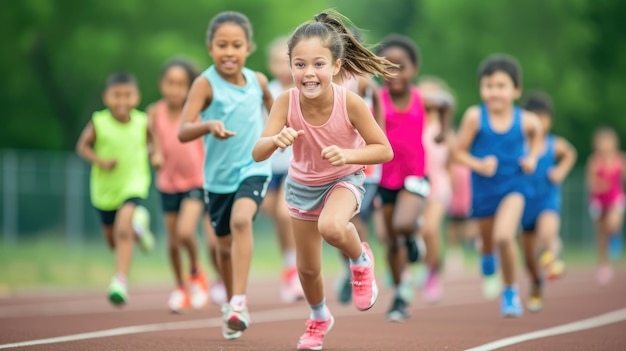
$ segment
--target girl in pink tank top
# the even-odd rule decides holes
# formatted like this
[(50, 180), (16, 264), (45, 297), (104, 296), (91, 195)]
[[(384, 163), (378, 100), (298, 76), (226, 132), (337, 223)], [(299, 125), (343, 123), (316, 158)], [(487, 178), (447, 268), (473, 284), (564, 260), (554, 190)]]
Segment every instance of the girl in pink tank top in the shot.
[(622, 247), (623, 235), (622, 230), (625, 204), (626, 198), (624, 193), (623, 184), (626, 174), (624, 155), (619, 149), (619, 141), (616, 133), (612, 128), (602, 127), (595, 131), (593, 138), (593, 146), (594, 150), (587, 164), (587, 185), (589, 190), (590, 206), (590, 213), (596, 227), (599, 258), (599, 266), (596, 278), (601, 285), (606, 285), (612, 280), (613, 271), (609, 261), (619, 259), (622, 253)]
[(367, 243), (361, 241), (350, 219), (358, 212), (363, 194), (363, 165), (386, 162), (393, 157), (393, 150), (365, 102), (359, 96), (332, 82), (334, 76), (344, 69), (346, 74), (391, 75), (387, 68), (393, 65), (383, 58), (376, 56), (358, 42), (338, 17), (332, 14), (320, 13), (312, 21), (299, 26), (289, 38), (288, 53), (295, 87), (279, 96), (272, 107), (265, 130), (253, 149), (253, 157), (258, 162), (268, 159), (278, 148), (293, 147), (293, 156), (285, 186), (287, 204), (290, 210), (298, 259), (297, 264), (300, 278), (311, 312), (306, 323), (307, 328), (297, 343), (297, 349), (322, 349), (324, 337), (335, 321), (326, 305), (321, 271), (322, 261), (322, 240), (337, 248), (350, 258), (352, 288), (352, 299), (357, 309), (364, 311), (372, 307), (379, 295), (374, 274), (374, 257)]
[[(189, 307), (202, 308), (208, 303), (209, 290), (207, 277), (201, 270), (198, 255), (198, 246), (195, 234), (198, 222), (203, 218), (203, 229), (211, 248), (210, 255), (216, 269), (214, 248), (216, 240), (209, 218), (205, 215), (204, 193), (202, 187), (204, 154), (202, 140), (198, 139), (188, 143), (181, 143), (177, 136), (183, 105), (192, 82), (197, 74), (192, 65), (184, 60), (176, 59), (165, 64), (159, 83), (162, 99), (151, 105), (147, 109), (157, 151), (153, 155), (152, 163), (157, 172), (157, 180), (156, 185), (161, 195), (161, 204), (163, 209), (168, 237), (168, 252), (174, 275), (176, 286), (168, 301), (169, 308), (174, 312), (178, 312)], [(180, 252), (183, 247), (190, 259), (190, 283), (184, 282)], [(219, 300), (224, 291), (218, 282), (211, 293)]]
[[(390, 320), (401, 321), (408, 317), (408, 302), (400, 294), (401, 275), (406, 266), (407, 256), (409, 262), (417, 262), (420, 254), (417, 243), (418, 220), (421, 216), (425, 201), (430, 192), (430, 185), (426, 177), (426, 157), (423, 141), (426, 122), (426, 115), (421, 94), (413, 84), (418, 72), (419, 64), (419, 52), (415, 43), (408, 37), (397, 35), (390, 35), (382, 41), (378, 54), (385, 57), (399, 66), (396, 76), (386, 80), (380, 95), (386, 133), (394, 151), (394, 160), (383, 164), (379, 190), (383, 206), (383, 213), (385, 217), (387, 240), (387, 261), (391, 262), (390, 269), (393, 280), (394, 295), (387, 316)], [(403, 241), (407, 250), (402, 250), (398, 244)]]

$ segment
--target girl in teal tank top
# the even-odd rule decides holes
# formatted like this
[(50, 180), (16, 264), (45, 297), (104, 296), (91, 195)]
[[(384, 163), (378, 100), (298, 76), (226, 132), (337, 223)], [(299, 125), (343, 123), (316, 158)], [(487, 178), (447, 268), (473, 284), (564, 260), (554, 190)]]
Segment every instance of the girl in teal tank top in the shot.
[(148, 143), (152, 138), (147, 126), (147, 117), (144, 113), (134, 109), (139, 104), (139, 95), (134, 77), (127, 73), (115, 73), (108, 78), (103, 98), (107, 109), (95, 112), (91, 120), (84, 129), (77, 144), (77, 153), (92, 165), (90, 186), (91, 200), (101, 217), (102, 227), (110, 247), (116, 252), (116, 275), (112, 278), (109, 288), (108, 295), (111, 302), (118, 305), (127, 302), (127, 293), (126, 278), (129, 272), (134, 242), (136, 239), (144, 251), (151, 251), (154, 245), (154, 239), (149, 227), (150, 218), (146, 209), (139, 203), (148, 196), (151, 179), (148, 161)]
[[(270, 163), (255, 163), (252, 157), (252, 147), (261, 134), (263, 126), (262, 104), (270, 111), (273, 100), (267, 86), (267, 79), (263, 74), (244, 68), (246, 59), (253, 47), (251, 24), (245, 15), (235, 12), (222, 12), (212, 19), (208, 32), (208, 48), (214, 64), (195, 79), (184, 108), (178, 136), (183, 143), (203, 136), (205, 151), (204, 176), (204, 187), (212, 224), (218, 237), (219, 264), (230, 302), (222, 307), (224, 323), (222, 330), (225, 339), (237, 339), (250, 323), (246, 303), (246, 288), (252, 255), (252, 223), (264, 196), (271, 172)], [(196, 121), (199, 113), (202, 121)]]

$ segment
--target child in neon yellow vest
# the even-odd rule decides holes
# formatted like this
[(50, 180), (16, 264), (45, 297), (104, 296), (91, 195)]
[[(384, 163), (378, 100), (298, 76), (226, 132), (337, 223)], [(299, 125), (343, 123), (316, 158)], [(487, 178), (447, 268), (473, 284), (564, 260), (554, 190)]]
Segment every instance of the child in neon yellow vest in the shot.
[(81, 134), (76, 147), (77, 153), (92, 165), (90, 184), (91, 203), (100, 214), (103, 230), (110, 248), (116, 252), (116, 275), (112, 278), (108, 292), (109, 301), (119, 306), (127, 301), (127, 288), (126, 279), (131, 263), (134, 240), (138, 241), (143, 251), (151, 251), (154, 245), (154, 239), (149, 227), (150, 218), (148, 211), (140, 204), (148, 195), (151, 179), (148, 156), (148, 144), (152, 139), (148, 126), (146, 114), (135, 109), (139, 102), (140, 97), (135, 78), (129, 73), (113, 73), (107, 80), (102, 100), (107, 109), (95, 112)]

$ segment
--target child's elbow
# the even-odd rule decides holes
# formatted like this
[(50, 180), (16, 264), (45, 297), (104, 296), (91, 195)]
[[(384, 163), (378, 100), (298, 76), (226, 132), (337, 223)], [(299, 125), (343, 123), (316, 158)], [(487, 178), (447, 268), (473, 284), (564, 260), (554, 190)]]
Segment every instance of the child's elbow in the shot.
[(387, 162), (391, 161), (394, 157), (394, 153), (392, 148), (391, 147), (387, 147), (384, 154), (384, 161), (382, 162)]

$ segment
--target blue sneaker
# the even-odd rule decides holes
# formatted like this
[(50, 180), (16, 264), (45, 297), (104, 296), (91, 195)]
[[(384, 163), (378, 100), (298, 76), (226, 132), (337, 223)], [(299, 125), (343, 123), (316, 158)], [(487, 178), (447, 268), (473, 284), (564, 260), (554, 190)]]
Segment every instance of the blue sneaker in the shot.
[(519, 295), (519, 294), (516, 288), (508, 287), (503, 290), (501, 301), (501, 315), (504, 317), (520, 317), (523, 313), (523, 309)]
[(614, 261), (619, 260), (622, 254), (623, 248), (623, 241), (621, 233), (615, 233), (610, 235), (609, 240), (608, 247), (608, 251), (609, 259)]

